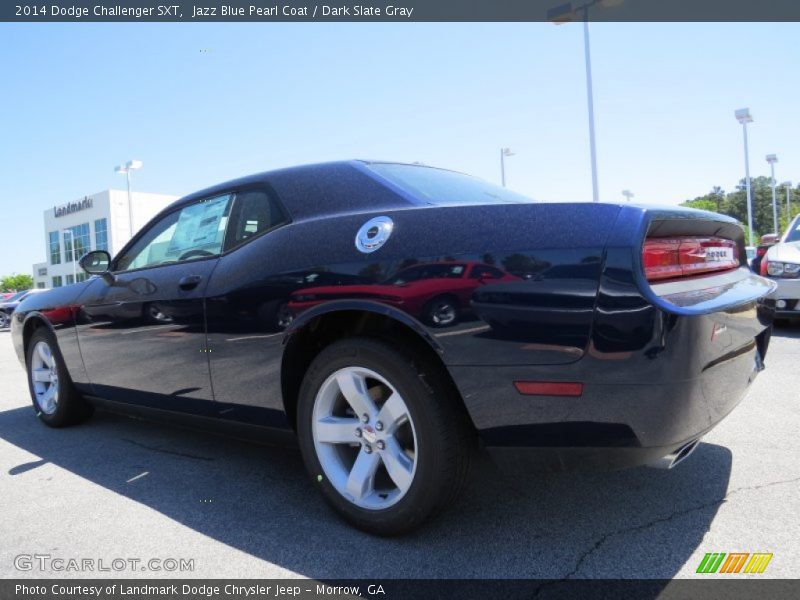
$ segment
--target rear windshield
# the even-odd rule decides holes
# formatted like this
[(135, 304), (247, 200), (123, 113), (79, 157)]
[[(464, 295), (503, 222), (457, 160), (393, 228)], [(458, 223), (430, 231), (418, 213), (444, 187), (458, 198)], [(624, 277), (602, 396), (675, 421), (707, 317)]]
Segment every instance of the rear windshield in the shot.
[(435, 205), (455, 205), (501, 203), (531, 203), (535, 200), (465, 174), (430, 167), (389, 163), (375, 163), (367, 165), (371, 170), (420, 201)]

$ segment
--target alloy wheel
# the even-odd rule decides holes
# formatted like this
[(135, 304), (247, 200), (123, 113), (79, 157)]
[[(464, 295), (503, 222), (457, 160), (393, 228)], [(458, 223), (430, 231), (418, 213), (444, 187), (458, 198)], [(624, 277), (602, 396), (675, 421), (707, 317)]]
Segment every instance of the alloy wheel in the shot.
[(49, 344), (45, 341), (38, 341), (35, 346), (31, 357), (30, 376), (37, 406), (44, 413), (49, 415), (55, 413), (58, 404), (59, 394), (59, 380), (57, 363)]
[(340, 495), (359, 507), (374, 510), (386, 509), (399, 501), (411, 487), (417, 468), (417, 439), (413, 421), (408, 407), (400, 394), (385, 377), (370, 369), (355, 366), (339, 369), (327, 378), (316, 395), (313, 412), (312, 433), (315, 450), (324, 474)]

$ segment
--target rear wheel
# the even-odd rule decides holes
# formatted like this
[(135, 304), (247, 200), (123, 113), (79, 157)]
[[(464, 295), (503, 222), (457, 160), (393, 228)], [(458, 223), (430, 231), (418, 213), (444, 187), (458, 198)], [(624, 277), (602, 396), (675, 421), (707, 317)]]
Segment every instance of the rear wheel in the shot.
[(84, 400), (74, 387), (68, 373), (54, 336), (48, 329), (42, 327), (35, 331), (28, 342), (27, 359), (28, 381), (33, 405), (37, 415), (46, 424), (52, 427), (61, 427), (82, 422), (91, 416), (94, 408)]
[(360, 529), (380, 535), (396, 535), (410, 531), (443, 508), (457, 495), (466, 478), (471, 451), (471, 432), (462, 409), (437, 370), (414, 360), (409, 352), (395, 349), (380, 341), (363, 338), (353, 338), (335, 343), (323, 350), (311, 365), (301, 387), (298, 409), (298, 434), (306, 467), (328, 502), (341, 516)]
[(9, 327), (10, 323), (10, 319), (8, 314), (4, 311), (0, 311), (0, 328), (5, 328)]

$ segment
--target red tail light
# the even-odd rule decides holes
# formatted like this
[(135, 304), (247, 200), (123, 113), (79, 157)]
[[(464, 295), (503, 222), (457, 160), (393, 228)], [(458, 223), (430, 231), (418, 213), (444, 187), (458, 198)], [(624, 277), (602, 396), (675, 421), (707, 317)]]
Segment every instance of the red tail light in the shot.
[(680, 238), (651, 238), (646, 240), (643, 246), (643, 261), (646, 278), (650, 281), (656, 281), (697, 275), (728, 270), (736, 268), (740, 265), (738, 246), (733, 241), (721, 238), (705, 238), (684, 237)]

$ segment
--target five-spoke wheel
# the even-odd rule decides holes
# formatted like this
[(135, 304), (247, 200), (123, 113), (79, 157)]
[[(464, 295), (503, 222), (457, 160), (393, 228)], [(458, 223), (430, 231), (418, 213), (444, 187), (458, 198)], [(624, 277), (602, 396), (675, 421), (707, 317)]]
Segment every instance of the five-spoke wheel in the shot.
[(327, 501), (346, 519), (361, 529), (381, 535), (394, 535), (409, 531), (440, 510), (455, 497), (467, 475), (473, 440), (471, 428), (456, 395), (443, 374), (421, 348), (411, 348), (396, 342), (390, 344), (378, 339), (352, 338), (335, 342), (321, 351), (307, 370), (299, 394), (297, 417), (298, 434), (305, 464)]
[(416, 469), (417, 446), (414, 425), (403, 397), (383, 376), (372, 370), (360, 367), (346, 367), (331, 374), (319, 389), (315, 401), (312, 431), (316, 452), (325, 475), (340, 494), (351, 499), (356, 505), (370, 509), (386, 508), (400, 500), (410, 488)]
[(47, 341), (42, 340), (37, 342), (33, 348), (30, 368), (33, 393), (35, 403), (42, 412), (48, 415), (55, 413), (57, 406), (59, 394), (59, 379), (57, 365), (51, 347)]
[(47, 328), (41, 327), (34, 331), (26, 345), (26, 358), (29, 386), (33, 405), (39, 418), (49, 426), (60, 427), (81, 422), (91, 416), (93, 409), (75, 388), (62, 358), (54, 333)]

